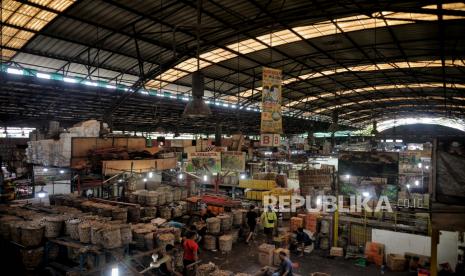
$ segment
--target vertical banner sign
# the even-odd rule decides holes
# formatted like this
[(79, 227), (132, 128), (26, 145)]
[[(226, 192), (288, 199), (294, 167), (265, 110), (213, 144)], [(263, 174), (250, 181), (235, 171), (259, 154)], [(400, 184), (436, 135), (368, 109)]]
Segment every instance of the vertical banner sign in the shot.
[(263, 66), (262, 87), (262, 102), (261, 125), (261, 133), (282, 134), (282, 121), (281, 104), (282, 98), (281, 94), (282, 90), (282, 70), (264, 67)]

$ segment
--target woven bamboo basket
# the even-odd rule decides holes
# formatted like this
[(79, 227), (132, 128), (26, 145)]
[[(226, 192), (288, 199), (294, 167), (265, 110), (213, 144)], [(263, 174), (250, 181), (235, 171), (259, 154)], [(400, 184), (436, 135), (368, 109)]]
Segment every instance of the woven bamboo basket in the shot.
[(91, 224), (87, 222), (83, 222), (78, 225), (79, 238), (80, 242), (85, 243), (90, 243), (91, 241)]
[[(60, 251), (60, 246), (57, 244), (53, 243), (49, 243), (48, 248), (48, 256), (47, 254), (48, 260), (54, 260), (58, 259)], [(44, 253), (45, 255), (45, 252)]]
[(148, 191), (146, 190), (141, 190), (137, 191), (137, 193), (138, 203), (142, 205), (145, 205), (146, 201), (146, 198), (148, 194)]
[(22, 259), (22, 262), (25, 268), (29, 270), (38, 267), (42, 260), (43, 258), (44, 250), (43, 246), (38, 248), (32, 249), (22, 249), (20, 250)]
[(169, 207), (164, 206), (160, 208), (160, 217), (165, 219), (167, 220), (171, 219), (171, 208)]
[(112, 226), (107, 226), (101, 229), (102, 236), (101, 241), (101, 243), (103, 247), (108, 249), (117, 248), (122, 246), (122, 240), (121, 236), (120, 227), (119, 225), (110, 225)]
[(81, 221), (80, 219), (73, 219), (65, 221), (66, 231), (71, 238), (75, 240), (79, 240), (79, 232), (78, 228)]
[(45, 217), (43, 221), (43, 225), (45, 226), (45, 237), (50, 238), (54, 238), (59, 237), (63, 228), (64, 219), (63, 216), (48, 216), (50, 217)]
[(120, 220), (124, 223), (126, 223), (127, 222), (128, 210), (127, 208), (114, 208), (112, 211), (112, 219), (115, 220)]
[(154, 233), (152, 232), (148, 233), (144, 236), (145, 243), (145, 247), (149, 250), (155, 249), (154, 248)]
[(143, 207), (141, 210), (142, 215), (143, 213), (143, 217), (148, 217), (152, 218), (156, 217), (157, 212), (157, 208), (155, 207)]
[(232, 217), (228, 214), (222, 214), (216, 217), (221, 220), (221, 231), (229, 231), (232, 227)]
[(158, 205), (162, 205), (166, 204), (166, 197), (165, 193), (161, 192), (159, 192), (158, 195)]
[(140, 249), (144, 249), (145, 247), (145, 235), (151, 232), (149, 229), (143, 228), (133, 229), (133, 238), (136, 244), (136, 248)]
[(234, 274), (233, 272), (225, 270), (217, 270), (213, 272), (209, 275), (212, 276), (233, 276)]
[(135, 223), (139, 222), (141, 214), (141, 212), (140, 207), (136, 207), (130, 206), (132, 207), (128, 207), (128, 221), (131, 222)]
[(233, 240), (233, 243), (236, 243), (238, 241), (239, 235), (239, 229), (233, 229), (228, 233), (232, 236)]
[(150, 191), (146, 196), (145, 201), (145, 205), (150, 206), (154, 206), (158, 205), (158, 201), (159, 197), (157, 192), (153, 191)]
[(113, 210), (118, 207), (113, 206), (105, 204), (101, 204), (99, 207), (99, 215), (103, 216), (104, 217), (112, 217)]
[(135, 177), (130, 177), (127, 181), (127, 186), (126, 184), (127, 191), (135, 191), (137, 186), (137, 181)]
[(37, 223), (28, 223), (30, 222), (23, 224), (21, 227), (21, 244), (26, 247), (34, 247), (40, 245), (43, 239), (44, 235), (44, 227), (41, 225)]
[(165, 191), (165, 200), (167, 204), (168, 202), (168, 204), (173, 202), (174, 198), (173, 192), (169, 190), (167, 191)]
[(173, 201), (180, 201), (181, 199), (181, 197), (182, 193), (180, 189), (174, 189), (173, 192)]
[(186, 199), (188, 196), (188, 190), (184, 189), (182, 189), (181, 192), (181, 199)]
[(126, 245), (127, 244), (131, 243), (132, 239), (132, 231), (130, 225), (126, 224), (121, 224), (120, 227), (120, 232), (122, 244)]
[(9, 222), (10, 228), (10, 234), (11, 240), (15, 242), (20, 244), (21, 242), (21, 227), (24, 223), (25, 224), (27, 223), (23, 221), (18, 221), (20, 222)]
[(137, 194), (133, 192), (132, 193), (128, 193), (128, 202), (133, 203), (138, 203), (138, 201)]
[(183, 211), (181, 206), (177, 206), (173, 208), (172, 209), (172, 217), (174, 218), (181, 217), (183, 215)]
[(174, 245), (175, 241), (175, 237), (173, 234), (169, 233), (165, 233), (157, 236), (157, 245), (163, 252), (165, 249), (167, 244), (169, 244)]
[(233, 224), (234, 226), (238, 226), (242, 225), (243, 221), (243, 217), (244, 213), (243, 214), (242, 210), (234, 210), (232, 214), (233, 214)]
[(224, 235), (219, 237), (219, 247), (220, 251), (225, 252), (230, 252), (232, 249), (233, 237), (230, 235)]
[(221, 221), (220, 219), (216, 217), (211, 217), (213, 218), (209, 218), (206, 220), (207, 224), (207, 231), (210, 233), (215, 234), (220, 233), (221, 229)]
[(204, 248), (207, 250), (216, 250), (216, 237), (212, 235), (205, 235), (204, 238)]
[(185, 214), (188, 212), (188, 203), (185, 201), (179, 201), (178, 203), (179, 207), (180, 205), (182, 209), (182, 213)]
[(2, 238), (6, 240), (10, 239), (10, 224), (12, 223), (16, 223), (20, 221), (22, 221), (19, 217), (7, 215), (1, 218), (0, 219), (0, 234)]
[(199, 265), (197, 269), (197, 273), (196, 276), (210, 276), (218, 269), (216, 265), (210, 262), (211, 263), (203, 264)]
[(102, 231), (105, 225), (102, 223), (96, 222), (91, 224), (91, 243), (95, 245), (101, 245), (102, 243), (103, 237), (103, 233)]

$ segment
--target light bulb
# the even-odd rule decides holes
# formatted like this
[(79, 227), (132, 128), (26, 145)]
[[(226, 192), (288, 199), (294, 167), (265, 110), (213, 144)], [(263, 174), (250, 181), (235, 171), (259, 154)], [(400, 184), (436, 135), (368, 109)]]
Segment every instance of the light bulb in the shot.
[(48, 172), (48, 168), (43, 168), (43, 172)]
[(240, 179), (246, 179), (246, 175), (245, 174), (241, 174), (240, 177)]
[(415, 185), (418, 186), (419, 186), (419, 180), (415, 180)]
[(418, 163), (418, 168), (422, 168), (422, 163)]
[(346, 177), (346, 179), (350, 179), (350, 175), (348, 174), (344, 177)]
[(64, 174), (65, 171), (63, 170), (58, 171), (61, 173), (59, 174)]
[(183, 174), (179, 174), (178, 177), (178, 179), (182, 180), (183, 178)]
[(153, 172), (149, 172), (148, 175), (149, 178), (152, 178), (153, 176)]
[(203, 178), (204, 181), (207, 181), (208, 180), (208, 176), (206, 175), (204, 175)]
[(363, 197), (367, 197), (366, 198), (370, 196), (370, 193), (368, 192), (364, 192), (362, 193)]
[(144, 177), (143, 182), (147, 182), (147, 178), (145, 178)]
[(407, 189), (410, 189), (410, 184), (408, 184), (406, 185)]

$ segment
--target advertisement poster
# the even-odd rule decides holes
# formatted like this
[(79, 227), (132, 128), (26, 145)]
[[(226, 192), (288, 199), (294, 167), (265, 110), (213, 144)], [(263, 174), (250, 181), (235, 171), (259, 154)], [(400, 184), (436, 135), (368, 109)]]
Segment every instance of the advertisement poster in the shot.
[(271, 133), (282, 134), (282, 121), (281, 104), (282, 98), (281, 94), (282, 90), (282, 71), (278, 69), (269, 68), (263, 67), (262, 86), (262, 102), (261, 125), (261, 133)]
[(221, 159), (222, 170), (225, 171), (241, 172), (245, 171), (245, 160), (246, 156), (245, 152), (228, 151), (226, 152), (222, 152)]
[(220, 172), (221, 168), (221, 152), (215, 152), (194, 152), (188, 154), (188, 163), (186, 169), (188, 172), (205, 173), (209, 174), (210, 173), (216, 173)]

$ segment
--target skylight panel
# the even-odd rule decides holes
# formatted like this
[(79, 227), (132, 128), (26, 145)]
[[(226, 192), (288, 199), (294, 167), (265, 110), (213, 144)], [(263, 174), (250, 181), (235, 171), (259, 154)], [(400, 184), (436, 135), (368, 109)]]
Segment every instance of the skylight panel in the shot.
[[(15, 30), (15, 34), (13, 34), (6, 29), (2, 27), (2, 46), (6, 46), (11, 48), (18, 49), (22, 48), (34, 35), (34, 33), (26, 31), (28, 30), (35, 31), (39, 31), (49, 23), (53, 19), (57, 16), (57, 13), (46, 11), (38, 7), (33, 6), (16, 1), (10, 0), (3, 0), (1, 4), (2, 9), (1, 16), (1, 21), (12, 25), (27, 29), (27, 30)], [(31, 2), (41, 6), (52, 5), (50, 7), (58, 12), (61, 12), (74, 2), (74, 0), (57, 0), (53, 1), (47, 0), (35, 0)], [(2, 50), (2, 58), (5, 59), (11, 58), (17, 52), (10, 50), (6, 51)]]
[[(461, 2), (458, 2), (454, 3), (443, 3), (441, 8), (444, 10), (450, 10), (465, 11), (465, 3)], [(421, 7), (424, 9), (438, 9), (438, 5), (429, 5)]]

